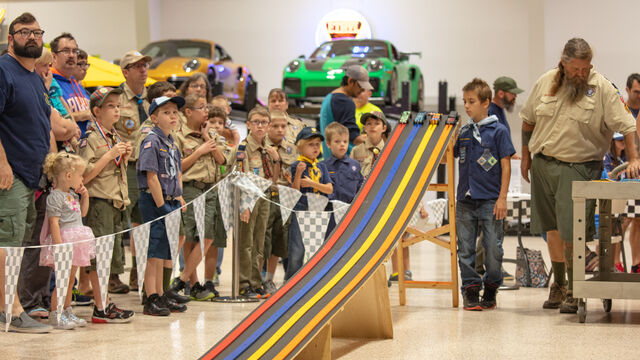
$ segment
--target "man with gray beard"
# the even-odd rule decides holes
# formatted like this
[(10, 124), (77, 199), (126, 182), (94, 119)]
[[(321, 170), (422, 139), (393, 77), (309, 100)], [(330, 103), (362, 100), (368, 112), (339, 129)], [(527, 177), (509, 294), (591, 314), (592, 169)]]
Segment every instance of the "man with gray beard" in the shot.
[[(603, 167), (603, 156), (609, 147), (614, 131), (623, 134), (629, 161), (627, 176), (637, 178), (640, 166), (635, 144), (636, 121), (627, 111), (617, 90), (605, 77), (593, 70), (591, 63), (593, 53), (588, 43), (582, 38), (573, 38), (566, 43), (558, 67), (547, 72), (539, 78), (520, 114), (522, 121), (522, 155), (521, 170), (523, 178), (529, 182), (529, 169), (531, 173), (532, 208), (531, 233), (546, 232), (549, 251), (555, 276), (555, 280), (550, 289), (549, 299), (544, 303), (543, 308), (560, 309), (560, 313), (576, 313), (578, 301), (572, 296), (573, 234), (573, 218), (572, 181), (586, 181), (600, 179)], [(587, 241), (593, 238), (595, 231), (594, 221), (595, 199), (587, 202)]]

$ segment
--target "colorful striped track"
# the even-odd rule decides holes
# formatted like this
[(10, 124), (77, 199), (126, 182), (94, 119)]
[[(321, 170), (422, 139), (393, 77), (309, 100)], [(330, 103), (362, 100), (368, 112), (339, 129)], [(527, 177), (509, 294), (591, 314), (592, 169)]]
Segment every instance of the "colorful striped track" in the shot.
[(370, 176), (340, 223), (323, 246), (296, 275), (287, 282), (283, 287), (249, 315), (201, 358), (203, 359), (279, 359), (292, 358), (314, 336), (366, 281), (389, 253), (407, 225), (436, 169), (452, 134), (453, 125), (442, 120), (429, 124), (427, 119), (427, 124), (416, 123), (412, 126), (399, 124), (388, 141)]

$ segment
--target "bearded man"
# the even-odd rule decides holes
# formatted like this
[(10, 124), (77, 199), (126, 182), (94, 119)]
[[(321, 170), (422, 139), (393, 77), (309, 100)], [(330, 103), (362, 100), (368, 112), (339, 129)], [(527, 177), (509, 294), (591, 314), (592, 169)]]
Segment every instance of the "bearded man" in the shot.
[(494, 96), (489, 107), (488, 112), (489, 115), (496, 115), (500, 123), (504, 125), (510, 133), (510, 127), (507, 121), (505, 111), (512, 112), (514, 108), (517, 95), (524, 91), (518, 87), (515, 80), (506, 76), (501, 76), (495, 80), (493, 84), (494, 92)]
[[(531, 173), (532, 208), (531, 233), (546, 232), (549, 251), (555, 276), (555, 280), (550, 289), (549, 299), (544, 303), (543, 308), (560, 308), (560, 313), (576, 313), (578, 302), (572, 295), (572, 266), (573, 216), (572, 181), (587, 181), (599, 179), (603, 168), (603, 156), (609, 147), (614, 131), (623, 134), (629, 161), (627, 175), (636, 178), (640, 169), (635, 143), (636, 123), (626, 109), (617, 89), (602, 75), (594, 70), (591, 63), (593, 53), (588, 43), (582, 38), (573, 38), (566, 43), (558, 67), (547, 72), (539, 78), (520, 114), (522, 121), (522, 155), (521, 170), (523, 178), (529, 182), (529, 169)], [(588, 242), (595, 232), (594, 220), (595, 200), (589, 200), (586, 205)], [(566, 272), (568, 279), (563, 278)]]

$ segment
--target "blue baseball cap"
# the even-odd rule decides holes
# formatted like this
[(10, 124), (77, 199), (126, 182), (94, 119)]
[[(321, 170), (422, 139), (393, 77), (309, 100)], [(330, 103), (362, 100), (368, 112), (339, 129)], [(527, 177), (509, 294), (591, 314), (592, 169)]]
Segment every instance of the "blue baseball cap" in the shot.
[(185, 104), (185, 101), (183, 97), (179, 96), (172, 97), (170, 98), (166, 96), (161, 96), (159, 97), (154, 99), (151, 104), (149, 108), (149, 115), (153, 114), (157, 108), (169, 102), (173, 102), (177, 105), (178, 109), (182, 108)]
[(321, 141), (324, 141), (324, 136), (314, 127), (304, 127), (298, 134), (296, 138), (296, 145), (300, 140), (307, 139), (317, 137), (321, 139)]

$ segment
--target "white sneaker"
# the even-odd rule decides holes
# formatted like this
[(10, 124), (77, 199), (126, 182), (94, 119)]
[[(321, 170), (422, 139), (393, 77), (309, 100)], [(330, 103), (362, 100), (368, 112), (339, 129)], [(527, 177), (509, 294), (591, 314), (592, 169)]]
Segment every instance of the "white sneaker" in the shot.
[(87, 325), (87, 321), (83, 319), (78, 317), (72, 312), (72, 308), (68, 307), (63, 311), (63, 315), (64, 315), (74, 323), (75, 323), (77, 327), (84, 327)]
[(49, 314), (49, 324), (52, 326), (56, 329), (70, 330), (75, 328), (76, 324), (70, 319), (66, 316), (64, 312), (60, 314), (60, 320), (57, 319), (57, 311), (51, 311)]

